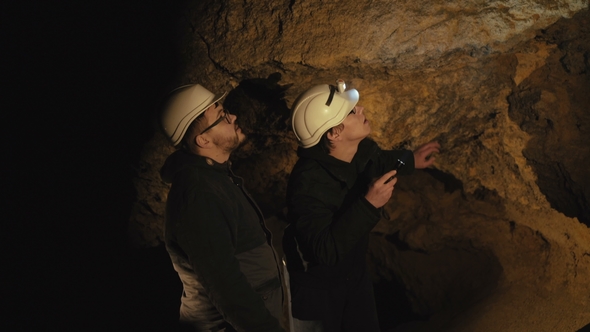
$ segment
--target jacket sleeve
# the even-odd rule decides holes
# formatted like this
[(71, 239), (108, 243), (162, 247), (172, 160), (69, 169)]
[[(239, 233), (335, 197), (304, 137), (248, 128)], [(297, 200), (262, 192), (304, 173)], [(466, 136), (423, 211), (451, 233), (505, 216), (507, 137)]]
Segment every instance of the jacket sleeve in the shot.
[[(374, 163), (375, 167), (377, 167), (376, 172), (373, 176), (378, 177), (392, 170), (396, 164), (398, 159), (402, 161), (404, 164), (398, 171), (398, 175), (404, 176), (412, 174), (415, 168), (415, 162), (413, 152), (409, 150), (381, 150), (375, 142), (369, 139), (365, 139), (360, 143), (358, 153), (360, 155), (358, 159), (366, 162), (370, 160)], [(359, 168), (364, 168), (366, 164), (361, 164)]]
[(408, 175), (412, 174), (415, 168), (415, 163), (414, 156), (412, 151), (406, 150), (384, 150), (379, 153), (380, 160), (378, 162), (382, 169), (381, 168), (382, 175), (392, 170), (398, 159), (404, 162), (404, 165), (398, 170), (398, 174), (402, 176)]
[(237, 224), (235, 220), (231, 220), (227, 207), (220, 200), (212, 198), (214, 194), (193, 189), (188, 195), (186, 204), (182, 204), (186, 210), (182, 212), (183, 218), (179, 226), (177, 238), (180, 245), (187, 255), (199, 281), (205, 289), (209, 298), (224, 318), (228, 322), (238, 331), (283, 331), (277, 319), (271, 315), (260, 296), (253, 289), (240, 269), (239, 261), (235, 258), (235, 245), (234, 240), (237, 233)]
[(373, 206), (362, 196), (352, 202), (336, 220), (333, 213), (338, 207), (330, 206), (330, 198), (322, 195), (334, 195), (334, 191), (340, 189), (332, 184), (311, 180), (303, 173), (292, 179), (291, 183), (294, 187), (293, 194), (289, 200), (290, 221), (294, 222), (295, 234), (299, 246), (304, 256), (311, 255), (314, 261), (324, 265), (332, 266), (342, 261), (345, 255), (362, 239), (367, 235), (380, 219), (380, 210)]

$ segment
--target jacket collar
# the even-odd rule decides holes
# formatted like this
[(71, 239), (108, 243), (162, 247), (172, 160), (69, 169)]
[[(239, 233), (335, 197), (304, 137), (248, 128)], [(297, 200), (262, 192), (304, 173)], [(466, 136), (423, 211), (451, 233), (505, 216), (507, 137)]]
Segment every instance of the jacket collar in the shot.
[(348, 188), (352, 188), (356, 179), (356, 166), (354, 157), (350, 163), (340, 160), (330, 155), (319, 145), (315, 145), (315, 146), (308, 148), (299, 147), (297, 153), (300, 158), (306, 158), (314, 160), (320, 164), (325, 170), (341, 182), (346, 183)]
[(210, 158), (194, 154), (181, 149), (171, 154), (166, 160), (160, 171), (161, 177), (164, 182), (171, 183), (173, 180), (175, 175), (185, 169), (197, 167), (206, 169), (226, 174), (231, 174), (231, 162), (219, 163)]
[(332, 175), (342, 182), (346, 183), (348, 188), (352, 188), (357, 178), (358, 173), (365, 168), (371, 157), (376, 151), (380, 151), (378, 146), (371, 138), (364, 138), (359, 144), (357, 152), (350, 163), (345, 162), (330, 155), (319, 145), (308, 148), (299, 147), (297, 153), (300, 158), (307, 158), (315, 160)]

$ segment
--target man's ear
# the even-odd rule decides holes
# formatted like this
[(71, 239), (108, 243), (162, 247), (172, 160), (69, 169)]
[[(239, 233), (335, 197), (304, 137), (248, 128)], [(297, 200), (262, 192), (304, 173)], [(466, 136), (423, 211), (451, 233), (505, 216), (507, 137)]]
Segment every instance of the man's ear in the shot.
[(203, 135), (197, 135), (195, 138), (195, 142), (198, 147), (204, 149), (208, 148), (210, 145), (210, 140), (209, 140)]

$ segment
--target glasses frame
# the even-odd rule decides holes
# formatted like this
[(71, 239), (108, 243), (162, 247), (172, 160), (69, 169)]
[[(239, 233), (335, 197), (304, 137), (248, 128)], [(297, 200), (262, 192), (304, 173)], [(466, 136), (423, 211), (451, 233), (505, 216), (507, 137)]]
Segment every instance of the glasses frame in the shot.
[(228, 124), (231, 124), (231, 120), (230, 117), (231, 113), (226, 109), (224, 109), (221, 111), (225, 114), (219, 118), (209, 126), (202, 131), (199, 135), (201, 135), (203, 134), (220, 123), (225, 119)]

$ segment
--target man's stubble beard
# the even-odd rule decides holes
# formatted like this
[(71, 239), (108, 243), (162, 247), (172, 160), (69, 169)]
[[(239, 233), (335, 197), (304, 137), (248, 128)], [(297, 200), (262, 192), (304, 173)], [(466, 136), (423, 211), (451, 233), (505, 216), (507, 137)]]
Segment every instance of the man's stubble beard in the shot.
[(228, 153), (232, 152), (242, 145), (243, 145), (246, 140), (247, 136), (243, 134), (244, 135), (242, 140), (240, 140), (240, 137), (236, 131), (235, 136), (231, 137), (223, 138), (217, 138), (213, 139), (213, 143), (219, 147), (224, 151)]

